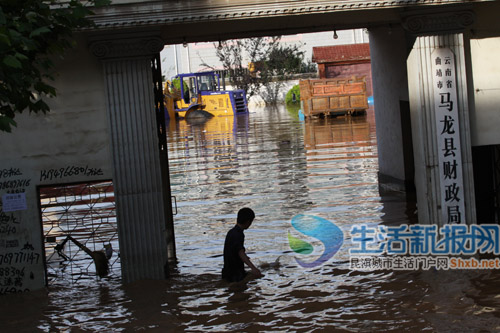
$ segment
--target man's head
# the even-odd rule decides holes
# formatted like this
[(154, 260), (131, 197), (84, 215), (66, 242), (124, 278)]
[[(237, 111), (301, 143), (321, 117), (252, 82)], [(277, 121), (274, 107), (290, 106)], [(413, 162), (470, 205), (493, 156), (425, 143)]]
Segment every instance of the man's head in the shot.
[(246, 207), (239, 210), (237, 216), (237, 223), (245, 229), (249, 228), (253, 221), (255, 217), (255, 214), (252, 209)]

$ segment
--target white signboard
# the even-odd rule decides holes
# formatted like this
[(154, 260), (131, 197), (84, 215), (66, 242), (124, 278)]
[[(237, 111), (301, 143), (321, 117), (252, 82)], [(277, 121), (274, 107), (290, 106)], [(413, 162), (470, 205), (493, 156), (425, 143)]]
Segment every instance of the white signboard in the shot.
[(457, 97), (454, 53), (448, 48), (436, 48), (432, 54), (433, 88), (435, 110), (436, 132), (438, 144), (438, 153), (440, 188), (441, 192), (442, 224), (465, 224), (464, 193), (462, 171), (461, 146), (460, 139)]
[(26, 210), (27, 208), (26, 196), (25, 193), (17, 193), (15, 194), (6, 194), (2, 195), (2, 210), (5, 212), (9, 212), (22, 210)]

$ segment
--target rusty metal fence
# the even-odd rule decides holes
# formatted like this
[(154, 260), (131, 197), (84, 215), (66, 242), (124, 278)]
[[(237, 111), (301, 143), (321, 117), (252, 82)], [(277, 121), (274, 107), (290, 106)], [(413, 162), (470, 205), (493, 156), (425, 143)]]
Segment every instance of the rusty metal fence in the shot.
[[(47, 284), (52, 284), (69, 281), (73, 283), (98, 279), (105, 276), (112, 278), (121, 276), (120, 265), (117, 224), (113, 185), (111, 181), (101, 182), (81, 183), (39, 188), (40, 207), (45, 249), (45, 256)], [(108, 270), (103, 272), (102, 264), (105, 264)]]

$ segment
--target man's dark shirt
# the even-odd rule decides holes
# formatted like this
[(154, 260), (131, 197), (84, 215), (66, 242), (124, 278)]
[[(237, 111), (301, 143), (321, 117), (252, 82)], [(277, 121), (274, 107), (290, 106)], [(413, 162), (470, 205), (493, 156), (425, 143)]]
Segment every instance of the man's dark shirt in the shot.
[(243, 230), (237, 225), (227, 232), (224, 247), (224, 266), (222, 272), (222, 278), (230, 282), (240, 281), (245, 277), (246, 273), (244, 269), (244, 263), (238, 254), (240, 250), (244, 249), (244, 235)]

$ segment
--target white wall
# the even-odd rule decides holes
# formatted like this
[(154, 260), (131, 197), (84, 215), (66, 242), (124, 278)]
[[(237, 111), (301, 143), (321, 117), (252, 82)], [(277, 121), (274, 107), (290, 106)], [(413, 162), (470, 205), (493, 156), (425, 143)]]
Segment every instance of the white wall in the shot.
[(0, 260), (0, 269), (10, 269), (14, 271), (24, 271), (24, 276), (19, 276), (9, 285), (0, 285), (0, 293), (15, 290), (32, 290), (44, 287), (43, 244), (38, 199), (37, 186), (89, 181), (112, 178), (105, 106), (105, 94), (100, 62), (86, 51), (86, 40), (78, 39), (79, 47), (71, 51), (56, 64), (58, 75), (54, 84), (57, 89), (57, 98), (49, 101), (52, 111), (46, 115), (40, 114), (29, 115), (25, 112), (15, 118), (19, 126), (10, 133), (0, 132), (1, 151), (0, 168), (0, 196), (10, 193), (25, 193), (28, 208), (11, 212), (0, 211)]
[(500, 144), (500, 62), (497, 60), (500, 53), (500, 37), (495, 38), (477, 39), (470, 40), (474, 91), (475, 109), (470, 111), (472, 145), (476, 146)]

